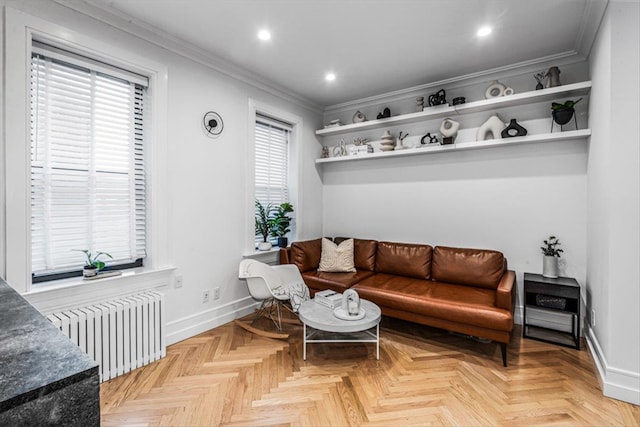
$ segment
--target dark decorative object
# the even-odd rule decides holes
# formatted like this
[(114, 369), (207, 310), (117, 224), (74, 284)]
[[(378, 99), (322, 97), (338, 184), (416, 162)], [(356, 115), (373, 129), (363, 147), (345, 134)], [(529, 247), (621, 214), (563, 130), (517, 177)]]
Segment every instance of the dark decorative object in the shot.
[(526, 128), (517, 123), (516, 119), (511, 119), (509, 125), (501, 132), (501, 136), (504, 138), (512, 137), (525, 136), (528, 132)]
[(466, 101), (465, 97), (457, 97), (452, 100), (453, 105), (457, 105), (464, 104)]
[(436, 94), (429, 95), (428, 100), (429, 107), (430, 106), (434, 106), (439, 105), (446, 104), (446, 93), (444, 89), (442, 89), (435, 93)]
[(205, 134), (210, 137), (215, 137), (219, 136), (222, 132), (224, 127), (224, 123), (220, 115), (213, 111), (209, 111), (204, 115), (203, 120), (203, 127)]
[(277, 241), (278, 247), (282, 248), (286, 248), (288, 245), (288, 238), (286, 237), (278, 237)]
[(384, 108), (383, 112), (379, 113), (378, 112), (377, 119), (381, 119), (391, 117), (391, 113), (389, 108)]
[(575, 129), (578, 129), (574, 106), (583, 99), (581, 98), (576, 101), (569, 100), (562, 104), (553, 102), (551, 107), (552, 111), (552, 115), (551, 132), (553, 131), (553, 121), (561, 126), (561, 132), (562, 130), (562, 126), (568, 123), (573, 117), (574, 119)]
[(557, 66), (553, 66), (547, 71), (546, 76), (545, 88), (560, 86), (561, 84), (559, 74), (560, 76), (560, 71), (558, 67)]
[[(430, 144), (437, 143), (439, 142), (437, 137), (437, 133), (436, 135), (431, 135), (431, 133), (428, 133), (422, 137), (420, 142), (424, 145), (425, 144)], [(428, 138), (430, 140), (427, 142), (424, 141)]]
[(551, 308), (560, 310), (564, 310), (566, 306), (566, 300), (565, 298), (549, 296), (546, 295), (536, 294), (536, 306)]
[(533, 75), (537, 83), (535, 87), (536, 90), (540, 90), (544, 88), (544, 86), (542, 82), (544, 81), (547, 74), (547, 72), (546, 71), (542, 71)]

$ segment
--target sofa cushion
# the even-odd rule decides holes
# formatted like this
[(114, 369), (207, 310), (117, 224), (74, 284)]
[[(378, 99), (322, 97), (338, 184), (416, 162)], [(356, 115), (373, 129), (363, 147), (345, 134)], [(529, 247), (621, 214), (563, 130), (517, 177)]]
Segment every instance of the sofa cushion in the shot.
[(348, 239), (340, 243), (339, 245), (323, 237), (321, 247), (321, 256), (318, 271), (325, 272), (355, 272), (356, 270), (354, 262), (354, 243), (353, 239)]
[(447, 283), (403, 277), (387, 274), (376, 274), (361, 281), (352, 287), (362, 298), (374, 301), (381, 306), (425, 315), (454, 322), (473, 324), (479, 327), (506, 331), (510, 331), (513, 326), (513, 316), (509, 310), (497, 308), (495, 302), (496, 296), (493, 290)]
[(432, 247), (428, 245), (410, 244), (386, 242), (378, 242), (377, 247), (375, 272), (384, 273), (416, 278), (421, 279), (430, 279), (431, 267)]
[(345, 273), (327, 273), (314, 270), (302, 273), (303, 279), (309, 288), (315, 293), (315, 291), (329, 289), (342, 293), (356, 283), (374, 274), (373, 272), (364, 270), (359, 270), (355, 272)]
[(320, 261), (321, 253), (321, 239), (312, 240), (297, 242), (293, 242), (291, 245), (291, 262), (297, 266), (301, 272), (317, 269)]
[(432, 279), (437, 281), (481, 287), (491, 289), (496, 289), (501, 278), (505, 270), (505, 262), (503, 254), (498, 251), (437, 246), (433, 251)]
[[(354, 260), (356, 269), (360, 270), (375, 271), (375, 265), (377, 246), (378, 242), (374, 240), (360, 239), (354, 238)], [(339, 244), (343, 241), (349, 239), (345, 237), (334, 237), (334, 242)]]

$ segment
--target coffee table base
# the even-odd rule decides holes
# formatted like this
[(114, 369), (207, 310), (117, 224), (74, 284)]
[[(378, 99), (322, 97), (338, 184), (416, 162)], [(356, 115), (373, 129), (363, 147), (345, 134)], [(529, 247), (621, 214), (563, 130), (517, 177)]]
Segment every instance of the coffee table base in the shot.
[[(376, 359), (379, 360), (379, 324), (367, 330), (356, 332), (333, 332), (323, 331), (303, 324), (303, 360), (306, 360), (307, 343), (376, 343)], [(316, 335), (320, 338), (315, 339)]]

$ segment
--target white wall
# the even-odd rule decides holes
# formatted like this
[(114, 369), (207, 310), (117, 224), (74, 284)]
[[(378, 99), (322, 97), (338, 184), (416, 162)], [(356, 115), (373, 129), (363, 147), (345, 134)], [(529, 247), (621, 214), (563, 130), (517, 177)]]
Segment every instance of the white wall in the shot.
[[(287, 95), (271, 88), (237, 79), (218, 71), (209, 57), (196, 61), (52, 2), (2, 0), (0, 5), (10, 7), (45, 20), (163, 65), (167, 71), (167, 91), (165, 135), (166, 144), (157, 173), (162, 174), (162, 188), (154, 188), (162, 205), (152, 207), (156, 214), (150, 221), (161, 221), (162, 225), (151, 239), (163, 242), (160, 256), (155, 265), (176, 267), (176, 273), (183, 276), (183, 287), (177, 290), (170, 286), (163, 290), (167, 297), (168, 326), (168, 343), (174, 342), (228, 321), (251, 304), (245, 284), (237, 279), (237, 268), (246, 246), (247, 230), (253, 230), (245, 222), (252, 219), (253, 205), (246, 206), (247, 190), (253, 187), (247, 180), (246, 159), (250, 146), (249, 99), (301, 117), (303, 124), (297, 157), (306, 165), (319, 156), (320, 148), (313, 131), (321, 125), (321, 115), (310, 104), (294, 101)], [(322, 186), (318, 171), (311, 167), (299, 169), (299, 197), (297, 211), (309, 213), (297, 218), (299, 238), (316, 237), (321, 233)], [(224, 133), (218, 139), (211, 139), (202, 134), (201, 123), (203, 113), (213, 109), (222, 115), (225, 123)], [(221, 287), (221, 299), (201, 304), (201, 291)], [(5, 110), (12, 108), (10, 99), (2, 98)], [(15, 65), (8, 57), (5, 63), (7, 70)], [(115, 20), (115, 24), (129, 30), (128, 24)], [(4, 228), (1, 243), (5, 244)], [(6, 209), (11, 210), (17, 207), (9, 205)]]
[(640, 221), (640, 150), (638, 144), (640, 133), (638, 121), (640, 114), (639, 64), (640, 12), (638, 2), (612, 1), (608, 7), (589, 59), (593, 84), (591, 114), (592, 135), (589, 153), (588, 178), (588, 303), (595, 316), (590, 318), (589, 339), (603, 383), (605, 395), (640, 404)]

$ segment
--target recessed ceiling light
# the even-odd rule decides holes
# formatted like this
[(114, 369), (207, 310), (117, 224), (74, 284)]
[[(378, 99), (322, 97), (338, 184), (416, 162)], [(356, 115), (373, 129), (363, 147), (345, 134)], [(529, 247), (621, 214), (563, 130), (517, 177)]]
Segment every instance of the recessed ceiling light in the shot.
[(477, 32), (477, 36), (479, 37), (483, 37), (487, 36), (492, 33), (492, 28), (489, 26), (482, 26)]
[(329, 81), (334, 81), (336, 79), (336, 75), (333, 73), (327, 73), (325, 77), (326, 80)]
[(261, 30), (258, 34), (258, 38), (261, 40), (265, 41), (270, 40), (271, 36), (271, 33), (267, 30)]

